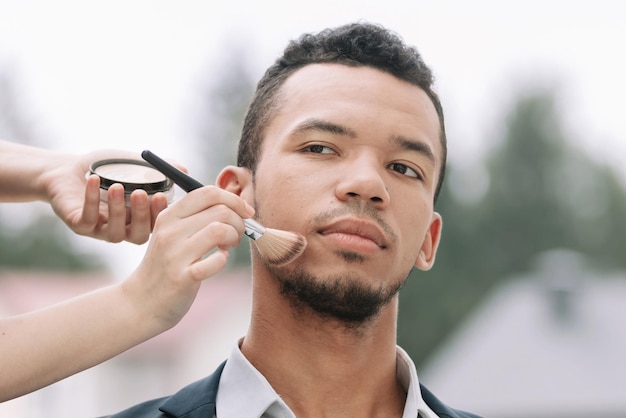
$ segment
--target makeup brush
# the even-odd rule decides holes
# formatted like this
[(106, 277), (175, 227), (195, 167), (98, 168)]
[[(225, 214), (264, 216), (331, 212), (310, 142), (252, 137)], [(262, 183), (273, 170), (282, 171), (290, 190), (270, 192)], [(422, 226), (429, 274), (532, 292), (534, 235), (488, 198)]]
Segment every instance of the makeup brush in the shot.
[[(244, 219), (245, 229), (245, 235), (252, 239), (255, 243), (260, 254), (267, 262), (278, 266), (287, 264), (291, 262), (301, 255), (307, 244), (305, 237), (293, 232), (275, 229), (266, 228), (256, 221), (252, 219)], [(144, 150), (141, 154), (142, 158), (171, 180), (186, 192), (189, 192), (198, 188), (203, 187), (203, 184), (193, 178), (170, 164), (155, 154), (148, 150)]]

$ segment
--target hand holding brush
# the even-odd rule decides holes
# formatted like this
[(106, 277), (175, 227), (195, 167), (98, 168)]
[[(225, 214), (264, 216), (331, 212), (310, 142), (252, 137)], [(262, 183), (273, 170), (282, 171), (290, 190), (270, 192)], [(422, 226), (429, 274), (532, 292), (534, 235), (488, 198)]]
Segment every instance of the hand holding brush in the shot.
[[(266, 228), (256, 221), (252, 219), (244, 219), (245, 229), (245, 235), (254, 241), (261, 257), (269, 263), (279, 266), (287, 264), (293, 261), (302, 254), (306, 246), (306, 239), (302, 236), (293, 232), (280, 230), (276, 229)], [(175, 167), (147, 149), (141, 153), (142, 158), (152, 165), (186, 192), (188, 192), (204, 186), (203, 184)]]

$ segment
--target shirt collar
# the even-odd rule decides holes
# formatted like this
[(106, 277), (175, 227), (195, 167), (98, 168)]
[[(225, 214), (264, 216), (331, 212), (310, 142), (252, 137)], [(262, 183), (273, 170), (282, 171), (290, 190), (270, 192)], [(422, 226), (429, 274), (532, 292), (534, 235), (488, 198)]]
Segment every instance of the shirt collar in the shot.
[[(258, 418), (297, 418), (265, 378), (247, 359), (240, 350), (241, 339), (233, 348), (221, 376), (216, 400), (217, 418), (239, 418), (243, 417)], [(416, 410), (419, 414), (419, 418), (438, 418), (436, 414), (428, 407), (422, 398), (415, 365), (403, 348), (397, 347), (397, 376), (398, 380), (407, 393), (407, 397), (402, 418), (416, 418)], [(241, 392), (246, 394), (245, 401), (242, 401)]]
[[(275, 418), (295, 418), (295, 416), (274, 390), (265, 378), (247, 359), (240, 350), (241, 339), (232, 349), (221, 376), (216, 399), (216, 409), (217, 417), (224, 418), (258, 418), (262, 417)], [(242, 392), (246, 394), (245, 398), (241, 396)]]
[(418, 411), (418, 418), (439, 418), (425, 402), (422, 397), (419, 382), (415, 365), (407, 353), (401, 347), (396, 346), (396, 372), (397, 378), (403, 389), (407, 392), (407, 396), (404, 410), (402, 418), (416, 418), (415, 411)]

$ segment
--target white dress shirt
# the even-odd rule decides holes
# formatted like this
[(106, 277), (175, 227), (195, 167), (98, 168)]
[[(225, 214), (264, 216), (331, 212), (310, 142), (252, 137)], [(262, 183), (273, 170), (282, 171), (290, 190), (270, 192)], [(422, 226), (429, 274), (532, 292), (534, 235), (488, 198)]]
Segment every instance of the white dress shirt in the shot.
[[(221, 376), (216, 400), (217, 418), (297, 418), (265, 378), (247, 359), (240, 350), (240, 341), (233, 348)], [(407, 393), (406, 401), (402, 418), (438, 418), (436, 414), (427, 406), (421, 395), (415, 365), (403, 348), (397, 347), (397, 379)]]

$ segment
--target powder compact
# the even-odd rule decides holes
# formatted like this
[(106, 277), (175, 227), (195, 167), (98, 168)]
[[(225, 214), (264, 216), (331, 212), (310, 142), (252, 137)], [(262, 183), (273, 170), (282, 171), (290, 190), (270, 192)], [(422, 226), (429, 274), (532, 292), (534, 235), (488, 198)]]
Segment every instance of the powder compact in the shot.
[(166, 194), (169, 202), (173, 200), (174, 189), (173, 188), (173, 182), (159, 171), (146, 162), (141, 160), (127, 159), (107, 159), (97, 161), (91, 164), (88, 175), (95, 174), (100, 177), (100, 194), (102, 202), (107, 200), (107, 192), (110, 186), (114, 184), (121, 184), (124, 188), (126, 200), (126, 204), (130, 206), (130, 195), (134, 190), (141, 189), (145, 190), (149, 196), (161, 192)]

